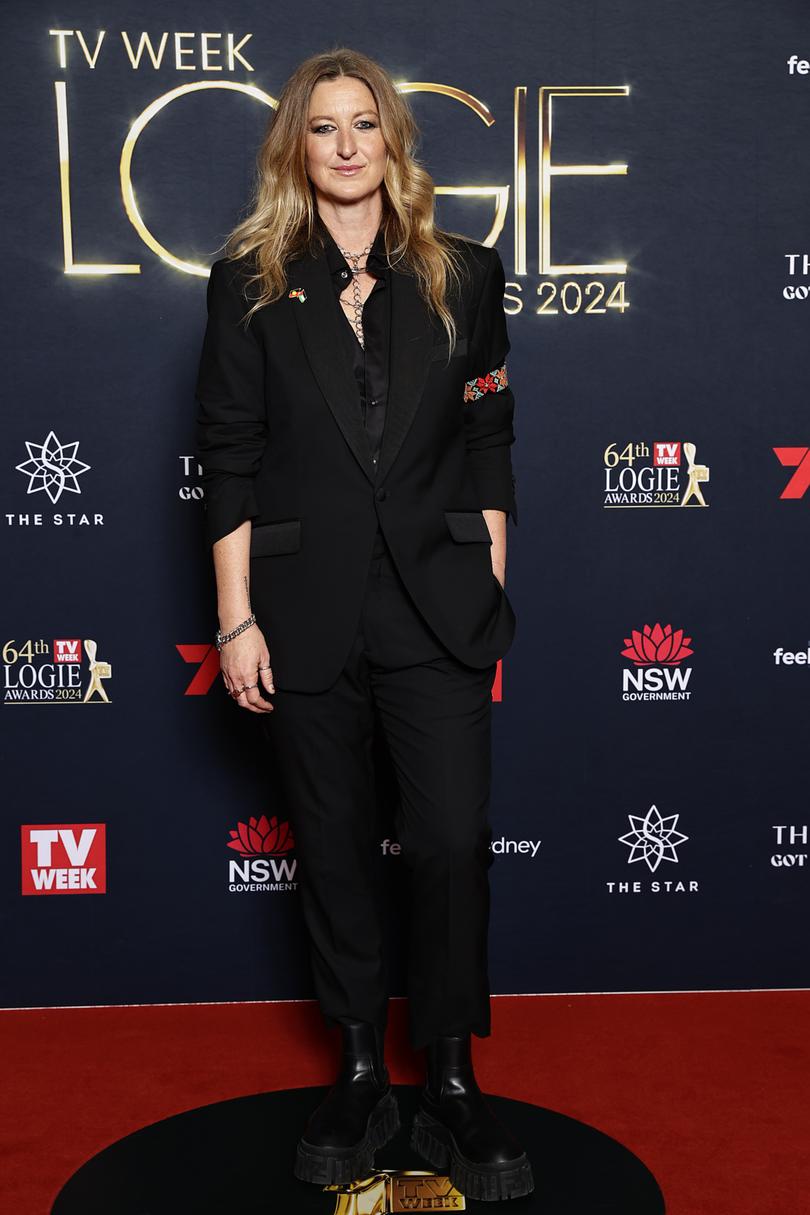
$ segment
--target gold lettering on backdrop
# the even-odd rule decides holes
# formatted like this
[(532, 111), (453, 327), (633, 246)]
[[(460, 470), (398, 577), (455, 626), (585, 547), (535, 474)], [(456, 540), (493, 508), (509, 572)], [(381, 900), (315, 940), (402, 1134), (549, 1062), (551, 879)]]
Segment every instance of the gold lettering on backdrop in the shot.
[(70, 195), (70, 159), (67, 103), (65, 82), (56, 81), (55, 85), (60, 184), (61, 208), (65, 273), (72, 275), (96, 275), (135, 274), (140, 273), (140, 264), (78, 263), (74, 262), (72, 235), (72, 217)]
[(133, 70), (138, 70), (144, 50), (147, 52), (154, 68), (159, 69), (162, 63), (168, 38), (168, 33), (164, 31), (157, 52), (153, 46), (150, 36), (145, 31), (141, 35), (138, 44), (137, 51), (133, 50), (128, 34), (123, 30), (121, 35), (127, 55)]
[[(198, 71), (197, 63), (186, 60), (199, 53), (202, 71), (223, 71), (223, 64), (210, 62), (223, 54), (222, 47), (210, 45), (215, 40), (226, 39), (225, 53), (227, 60), (227, 70), (234, 72), (238, 65), (252, 73), (254, 68), (241, 52), (253, 33), (244, 34), (236, 43), (234, 33), (204, 32), (175, 32), (171, 34), (174, 54), (165, 62), (176, 71)], [(165, 30), (156, 46), (148, 32), (141, 31), (136, 50), (127, 31), (119, 31), (132, 70), (139, 70), (146, 51), (153, 70), (158, 70), (163, 66), (166, 49), (170, 36)], [(91, 52), (82, 30), (49, 29), (48, 35), (57, 39), (59, 67), (65, 70), (68, 65), (68, 39), (76, 39), (89, 66), (94, 69), (107, 31), (97, 31), (95, 49)], [(194, 45), (186, 45), (187, 40), (199, 39), (199, 49)]]
[[(554, 105), (562, 98), (628, 97), (629, 85), (540, 86), (538, 91), (539, 187), (538, 212), (538, 269), (546, 278), (535, 287), (539, 302), (535, 315), (599, 315), (613, 309), (623, 314), (629, 306), (623, 279), (611, 285), (595, 277), (581, 283), (574, 276), (625, 275), (629, 266), (622, 260), (575, 264), (555, 263), (552, 250), (552, 179), (561, 176), (627, 175), (627, 163), (589, 164), (558, 164), (552, 158)], [(159, 40), (144, 31), (136, 38), (121, 30), (122, 46), (132, 69), (216, 72), (233, 71), (238, 62), (251, 72), (255, 70), (240, 52), (253, 34), (241, 36), (211, 32), (163, 32)], [(481, 238), (484, 245), (494, 246), (505, 227), (512, 191), (514, 199), (514, 274), (527, 275), (527, 213), (528, 209), (527, 138), (527, 85), (516, 85), (513, 90), (513, 180), (510, 184), (435, 185), (436, 195), (493, 200), (494, 212), (489, 231)], [(132, 162), (136, 143), (148, 124), (165, 107), (189, 93), (218, 87), (241, 93), (274, 109), (278, 102), (258, 86), (232, 81), (207, 79), (174, 88), (151, 102), (134, 121), (122, 147), (119, 170), (122, 196), (127, 217), (147, 247), (174, 269), (205, 278), (209, 267), (186, 260), (169, 250), (148, 227), (139, 208), (132, 179)], [(68, 110), (66, 82), (55, 82), (65, 272), (74, 275), (139, 274), (140, 264), (75, 261), (73, 254)], [(431, 93), (462, 103), (489, 129), (496, 121), (487, 105), (468, 91), (435, 82), (397, 82), (400, 93)], [(80, 47), (85, 64), (96, 68), (107, 31), (99, 30), (92, 48), (81, 31), (57, 28), (48, 31), (56, 41), (60, 65), (66, 68), (72, 40)], [(504, 304), (511, 316), (524, 311), (523, 285), (508, 281)]]
[(65, 69), (67, 65), (67, 53), (66, 38), (76, 36), (86, 60), (91, 68), (95, 68), (99, 52), (106, 33), (104, 30), (98, 31), (95, 50), (91, 55), (83, 34), (80, 30), (51, 29), (48, 36), (57, 37), (60, 68)]
[(202, 64), (202, 71), (224, 71), (223, 64), (215, 64), (211, 63), (211, 56), (219, 56), (223, 53), (220, 47), (209, 46), (209, 43), (214, 40), (221, 39), (222, 35), (220, 33), (211, 32), (209, 33), (200, 33)]
[(176, 88), (153, 101), (134, 122), (123, 145), (120, 163), (120, 173), (121, 189), (127, 216), (147, 246), (168, 264), (179, 270), (204, 277), (209, 273), (208, 267), (185, 261), (171, 253), (148, 229), (137, 206), (131, 175), (132, 158), (138, 138), (155, 115), (179, 98), (198, 91), (216, 89), (225, 89), (242, 93), (260, 101), (274, 109), (278, 101), (257, 87), (232, 81), (201, 81)]
[[(148, 106), (134, 122), (123, 145), (120, 163), (120, 176), (122, 195), (127, 216), (147, 246), (168, 264), (181, 271), (203, 277), (209, 273), (208, 267), (186, 261), (176, 256), (160, 243), (147, 227), (138, 208), (131, 176), (132, 158), (137, 141), (146, 126), (159, 111), (180, 97), (193, 92), (212, 89), (226, 89), (246, 94), (275, 109), (277, 101), (258, 87), (231, 81), (201, 81), (178, 87), (158, 98)], [(74, 260), (72, 234), (72, 214), (70, 192), (70, 158), (68, 116), (66, 86), (64, 82), (55, 82), (64, 258), (65, 274), (81, 276), (95, 275), (140, 274), (141, 264), (79, 263)]]
[(594, 165), (581, 164), (571, 165), (554, 165), (551, 160), (553, 99), (557, 97), (609, 97), (629, 95), (629, 85), (617, 86), (542, 86), (539, 91), (539, 154), (540, 158), (539, 269), (541, 274), (624, 274), (628, 270), (625, 262), (556, 265), (552, 260), (551, 233), (551, 179), (555, 176), (627, 175), (628, 167), (625, 163)]
[(514, 245), (515, 274), (522, 275), (527, 274), (526, 257), (526, 218), (527, 196), (526, 145), (526, 104), (527, 90), (526, 86), (516, 86), (514, 93), (514, 188), (515, 210)]
[(193, 55), (194, 51), (194, 47), (184, 47), (181, 40), (194, 38), (193, 32), (180, 33), (176, 32), (174, 35), (175, 59), (175, 69), (179, 71), (184, 70), (192, 71), (196, 70), (194, 64), (183, 63), (183, 57)]
[[(493, 197), (495, 201), (495, 216), (491, 227), (481, 243), (488, 246), (494, 245), (504, 226), (509, 202), (509, 186), (488, 186), (436, 186), (435, 191), (436, 195), (445, 195), (475, 197)], [(445, 85), (425, 82), (401, 82), (396, 86), (401, 93), (433, 93), (450, 97), (469, 107), (489, 128), (496, 121), (487, 106), (472, 95), (462, 90)]]

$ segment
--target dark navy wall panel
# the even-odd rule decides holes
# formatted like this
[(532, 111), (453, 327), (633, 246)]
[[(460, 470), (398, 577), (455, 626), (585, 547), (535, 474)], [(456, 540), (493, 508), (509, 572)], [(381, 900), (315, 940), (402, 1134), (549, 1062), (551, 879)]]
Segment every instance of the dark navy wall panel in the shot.
[[(495, 693), (491, 969), (494, 992), (602, 991), (806, 986), (810, 648), (808, 330), (810, 255), (810, 17), (802, 0), (551, 2), (381, 5), (190, 3), (6, 5), (3, 144), (4, 380), (0, 496), (4, 581), (0, 616), (3, 764), (0, 877), (3, 1006), (287, 998), (312, 994), (295, 884), (297, 860), (278, 829), (287, 820), (255, 719), (233, 707), (216, 677), (214, 576), (203, 540), (199, 479), (194, 461), (194, 382), (205, 320), (205, 281), (152, 249), (127, 213), (119, 175), (122, 149), (144, 109), (183, 85), (232, 81), (275, 96), (299, 59), (341, 41), (376, 56), (398, 81), (437, 86), (409, 96), (422, 131), (421, 157), (439, 187), (503, 187), (509, 194), (496, 242), (506, 268), (520, 524), (509, 529), (508, 589), (519, 623)], [(268, 107), (243, 90), (192, 90), (155, 112), (131, 156), (135, 202), (152, 236), (178, 260), (207, 268), (246, 202)], [(540, 89), (587, 90), (553, 97), (552, 164), (628, 166), (626, 171), (551, 177), (552, 260), (558, 265), (613, 264), (613, 269), (550, 271), (540, 260)], [(494, 197), (438, 194), (439, 222), (483, 240), (494, 222)], [(392, 950), (407, 889), (386, 816), (390, 775), (381, 750), (380, 861), (393, 880)], [(200, 32), (231, 34), (247, 62), (219, 72), (202, 70)], [(162, 66), (131, 68), (121, 34), (168, 41)], [(515, 182), (515, 105), (525, 105), (525, 212)], [(175, 67), (174, 31), (195, 32), (182, 41), (192, 72)], [(254, 818), (259, 826), (240, 855), (231, 833)], [(649, 625), (653, 640), (634, 662), (631, 639)], [(75, 266), (66, 272), (65, 217)]]

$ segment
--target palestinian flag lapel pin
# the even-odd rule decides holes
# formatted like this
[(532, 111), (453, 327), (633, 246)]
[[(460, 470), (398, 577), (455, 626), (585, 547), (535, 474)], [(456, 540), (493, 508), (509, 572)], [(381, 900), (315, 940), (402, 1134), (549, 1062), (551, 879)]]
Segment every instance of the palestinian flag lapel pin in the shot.
[(293, 299), (297, 299), (303, 304), (306, 300), (306, 291), (302, 288), (297, 288), (289, 291), (288, 298)]

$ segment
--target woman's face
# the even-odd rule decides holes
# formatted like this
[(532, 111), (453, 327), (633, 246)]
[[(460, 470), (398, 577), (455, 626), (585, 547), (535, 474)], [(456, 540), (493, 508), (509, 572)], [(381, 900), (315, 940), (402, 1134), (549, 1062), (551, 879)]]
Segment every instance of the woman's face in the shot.
[(340, 204), (354, 203), (372, 196), (379, 188), (385, 173), (386, 151), (380, 128), (379, 117), (373, 94), (364, 83), (352, 77), (341, 77), (336, 79), (318, 82), (311, 93), (306, 138), (306, 170), (318, 196)]

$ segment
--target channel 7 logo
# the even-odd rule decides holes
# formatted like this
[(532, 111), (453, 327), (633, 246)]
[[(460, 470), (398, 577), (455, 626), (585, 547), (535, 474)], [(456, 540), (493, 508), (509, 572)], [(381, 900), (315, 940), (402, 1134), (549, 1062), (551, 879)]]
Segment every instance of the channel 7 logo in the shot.
[(788, 481), (780, 496), (781, 499), (802, 499), (810, 485), (810, 448), (806, 447), (774, 447), (773, 450), (780, 462), (784, 467), (796, 469)]
[[(211, 690), (220, 673), (220, 655), (212, 643), (186, 644), (177, 643), (176, 648), (185, 662), (198, 668), (186, 687), (184, 696), (204, 696)], [(492, 701), (500, 702), (503, 698), (503, 674), (502, 659), (498, 659), (491, 694)]]

